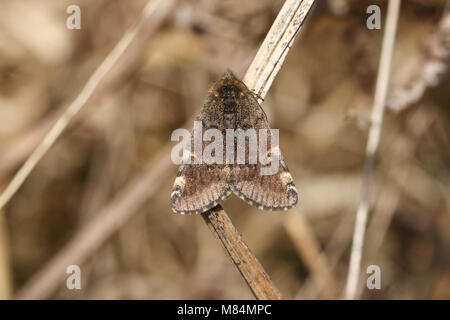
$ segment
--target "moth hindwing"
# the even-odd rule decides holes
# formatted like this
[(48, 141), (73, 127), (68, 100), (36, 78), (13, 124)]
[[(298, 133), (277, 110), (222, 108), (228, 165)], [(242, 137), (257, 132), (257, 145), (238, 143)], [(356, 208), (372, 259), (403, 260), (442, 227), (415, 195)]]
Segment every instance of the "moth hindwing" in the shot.
[[(296, 205), (298, 198), (297, 192), (291, 175), (281, 155), (277, 139), (273, 140), (275, 136), (269, 128), (265, 114), (251, 91), (228, 70), (210, 89), (207, 98), (194, 123), (194, 129), (190, 136), (190, 146), (194, 146), (194, 151), (189, 147), (177, 174), (171, 195), (171, 206), (174, 212), (185, 214), (205, 212), (215, 206), (232, 192), (252, 205), (265, 210), (286, 210)], [(196, 131), (197, 127), (201, 130), (200, 135)], [(259, 153), (257, 157), (253, 156), (255, 152)], [(203, 152), (197, 152), (199, 147)]]

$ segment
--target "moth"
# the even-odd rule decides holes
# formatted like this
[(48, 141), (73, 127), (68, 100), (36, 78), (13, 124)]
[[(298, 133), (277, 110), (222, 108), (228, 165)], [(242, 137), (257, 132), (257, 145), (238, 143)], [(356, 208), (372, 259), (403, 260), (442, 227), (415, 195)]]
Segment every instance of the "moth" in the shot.
[[(210, 209), (229, 196), (232, 192), (250, 204), (264, 210), (286, 210), (295, 206), (298, 200), (298, 194), (291, 175), (281, 155), (277, 145), (275, 149), (269, 148), (268, 154), (276, 153), (280, 156), (275, 160), (280, 162), (275, 173), (267, 175), (261, 174), (263, 164), (259, 162), (255, 163), (238, 163), (238, 161), (208, 164), (204, 162), (195, 161), (199, 157), (189, 150), (188, 157), (189, 161), (180, 165), (171, 194), (171, 207), (174, 212), (184, 214), (202, 213)], [(258, 144), (266, 141), (262, 138), (261, 129), (269, 132), (267, 139), (270, 145), (270, 130), (265, 113), (257, 101), (257, 97), (243, 82), (238, 80), (229, 69), (210, 89), (205, 102), (196, 119), (202, 126), (204, 130), (211, 129), (217, 129), (224, 137), (222, 141), (226, 141), (225, 135), (231, 129), (238, 129), (247, 130), (253, 128), (259, 134)], [(208, 141), (202, 141), (203, 149), (208, 145)], [(250, 154), (246, 150), (245, 155), (247, 160)], [(224, 146), (223, 153), (228, 152)], [(273, 156), (271, 161), (275, 161)]]

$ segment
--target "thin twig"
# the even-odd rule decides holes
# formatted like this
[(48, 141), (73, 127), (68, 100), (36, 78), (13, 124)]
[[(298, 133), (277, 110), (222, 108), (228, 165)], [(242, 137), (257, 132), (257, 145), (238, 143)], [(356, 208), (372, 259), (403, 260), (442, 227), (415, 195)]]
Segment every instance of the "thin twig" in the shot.
[(57, 255), (53, 258), (24, 285), (15, 297), (18, 299), (43, 299), (47, 297), (51, 294), (61, 285), (60, 281), (64, 277), (67, 266), (72, 264), (79, 265), (85, 262), (87, 258), (91, 256), (142, 207), (145, 201), (151, 197), (159, 188), (160, 183), (169, 179), (172, 164), (167, 160), (170, 153), (170, 149), (168, 145), (156, 155), (154, 160), (150, 162), (146, 173), (134, 179), (109, 203), (100, 210), (88, 225), (84, 226), (60, 251)]
[(7, 230), (6, 220), (4, 216), (0, 213), (0, 300), (10, 299), (12, 295), (12, 283), (11, 266), (11, 262), (9, 248), (9, 244)]
[[(349, 231), (354, 221), (354, 215), (346, 214), (341, 220), (333, 233), (329, 238), (321, 255), (326, 257), (328, 266), (332, 275), (341, 257), (351, 242), (350, 232)], [(318, 283), (311, 275), (304, 282), (304, 283), (293, 299), (301, 299), (306, 297), (306, 299), (316, 299), (319, 295), (321, 293), (317, 287), (317, 285), (313, 286), (313, 282)]]
[[(106, 75), (110, 73), (114, 68), (119, 60), (126, 55), (140, 31), (145, 29), (146, 33), (155, 28), (168, 14), (173, 4), (174, 0), (151, 0), (147, 4), (138, 20), (125, 34), (89, 79), (80, 93), (68, 107), (63, 114), (57, 121), (41, 142), (28, 158), (5, 189), (0, 196), (0, 209), (2, 209), (14, 195), (26, 179), (37, 164), (52, 146), (73, 118), (92, 98), (105, 83)], [(148, 25), (149, 21), (152, 23), (153, 28)]]
[(325, 255), (320, 253), (320, 247), (312, 233), (307, 222), (300, 212), (295, 211), (286, 215), (283, 221), (284, 226), (294, 245), (305, 263), (308, 267), (316, 284), (319, 289), (324, 292), (326, 298), (333, 299), (338, 298), (338, 286)]
[(243, 241), (239, 233), (233, 225), (229, 217), (219, 204), (218, 206), (202, 214), (203, 218), (210, 229), (217, 237), (222, 244), (231, 259), (247, 283), (256, 298), (267, 300), (281, 300), (281, 293), (275, 287), (259, 262)]
[(387, 106), (391, 111), (400, 112), (413, 105), (420, 100), (428, 89), (439, 85), (446, 78), (445, 75), (448, 74), (450, 66), (450, 0), (447, 0), (442, 17), (436, 30), (428, 39), (424, 52), (416, 64), (418, 69), (413, 73), (413, 78), (397, 90), (387, 101)]
[(352, 247), (345, 295), (346, 299), (354, 299), (356, 292), (360, 270), (365, 231), (367, 222), (369, 193), (369, 188), (371, 183), (375, 156), (379, 143), (386, 98), (389, 81), (389, 76), (393, 50), (401, 0), (391, 0), (389, 2), (384, 36), (375, 93), (374, 104), (371, 115), (371, 125), (366, 150), (365, 169), (360, 201), (356, 216), (355, 227), (353, 237)]
[[(171, 171), (172, 163), (168, 160), (170, 156), (170, 145), (168, 144), (147, 167), (146, 171), (132, 181), (108, 204), (103, 208), (90, 224), (86, 226), (73, 237), (66, 246), (37, 273), (32, 278), (18, 293), (16, 299), (41, 299), (49, 296), (60, 285), (60, 281), (64, 277), (66, 267), (71, 264), (82, 264), (134, 215), (137, 211), (158, 189), (161, 183), (166, 180)], [(283, 61), (296, 35), (302, 24), (304, 19), (315, 0), (287, 0), (277, 18), (268, 35), (272, 39), (278, 39), (278, 41), (264, 42), (256, 56), (244, 79), (249, 87), (257, 92), (261, 92), (259, 96), (264, 97)], [(215, 231), (220, 240), (226, 236), (234, 237), (235, 235), (228, 235), (220, 234), (220, 228)], [(267, 288), (251, 288), (253, 292), (267, 292)], [(250, 278), (246, 278), (247, 283), (254, 281)], [(277, 292), (277, 288), (272, 288), (273, 293)], [(294, 25), (297, 31), (291, 32)]]
[[(315, 0), (287, 0), (281, 9), (278, 15), (243, 79), (247, 86), (257, 94), (260, 102), (263, 100), (275, 77), (280, 69), (291, 46)], [(203, 217), (209, 226), (214, 225), (212, 218), (217, 217), (220, 211), (220, 221), (225, 221), (230, 224), (228, 228), (212, 227), (211, 229), (221, 241), (235, 265), (238, 269), (257, 299), (282, 299), (279, 291), (275, 288), (261, 265), (244, 243), (224, 243), (229, 239), (233, 239), (240, 238), (238, 232), (233, 226), (225, 211), (219, 205), (220, 209), (215, 208), (203, 214)], [(248, 262), (245, 264), (239, 263), (242, 259)], [(233, 246), (238, 244), (238, 248)], [(236, 257), (236, 253), (241, 254)]]
[[(27, 158), (29, 156), (46, 134), (61, 115), (62, 108), (58, 108), (57, 110), (46, 116), (33, 127), (21, 134), (17, 137), (8, 142), (7, 146), (0, 150), (0, 183), (7, 180)], [(1, 184), (0, 188), (3, 189)]]
[[(395, 177), (392, 182), (385, 183), (374, 207), (374, 212), (367, 230), (367, 245), (366, 252), (368, 259), (374, 259), (379, 252), (393, 218), (393, 216), (397, 209), (402, 194), (407, 184), (407, 182), (412, 170), (410, 165), (404, 165), (413, 158), (416, 151), (420, 145), (420, 140), (428, 131), (432, 122), (430, 118), (421, 125), (417, 127), (414, 139), (414, 143), (410, 142), (411, 147), (405, 145), (404, 138), (400, 135), (392, 143), (390, 148), (396, 151), (388, 152), (389, 156), (383, 158), (386, 164), (380, 163), (380, 167), (386, 166), (388, 169), (384, 175), (387, 177)], [(361, 283), (358, 289), (358, 294), (365, 286)], [(395, 161), (393, 165), (391, 161)]]
[[(250, 66), (243, 80), (249, 88), (254, 90), (260, 98), (264, 98), (270, 87), (274, 79), (281, 67), (289, 51), (296, 36), (300, 30), (306, 17), (310, 11), (315, 0), (287, 0), (281, 9), (278, 15)], [(259, 98), (259, 103), (263, 100)]]

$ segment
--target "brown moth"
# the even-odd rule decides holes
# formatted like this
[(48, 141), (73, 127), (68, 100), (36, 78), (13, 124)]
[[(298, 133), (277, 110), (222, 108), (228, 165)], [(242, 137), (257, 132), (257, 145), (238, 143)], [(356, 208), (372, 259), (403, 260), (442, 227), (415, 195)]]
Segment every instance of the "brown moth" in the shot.
[[(209, 164), (204, 162), (195, 161), (199, 156), (190, 151), (189, 163), (183, 163), (180, 167), (171, 194), (171, 207), (174, 212), (184, 214), (191, 214), (204, 212), (215, 206), (233, 192), (248, 203), (264, 210), (287, 210), (297, 204), (298, 196), (292, 177), (282, 157), (278, 147), (277, 148), (279, 164), (275, 173), (268, 175), (261, 174), (262, 166), (260, 162), (250, 164), (248, 150), (245, 150), (246, 163), (240, 163), (236, 161)], [(221, 132), (225, 142), (228, 129), (238, 129), (247, 130), (252, 128), (259, 132), (266, 129), (268, 133), (267, 144), (271, 143), (270, 138), (271, 132), (266, 117), (253, 92), (248, 89), (244, 83), (237, 78), (228, 70), (211, 88), (204, 104), (196, 119), (202, 126), (203, 130), (215, 128)], [(234, 147), (234, 152), (231, 156), (235, 161), (237, 156), (236, 147)], [(266, 139), (258, 134), (257, 144)], [(202, 141), (203, 151), (210, 142)], [(269, 146), (267, 155), (275, 152)], [(228, 154), (224, 144), (223, 155)], [(193, 139), (191, 145), (194, 145)]]

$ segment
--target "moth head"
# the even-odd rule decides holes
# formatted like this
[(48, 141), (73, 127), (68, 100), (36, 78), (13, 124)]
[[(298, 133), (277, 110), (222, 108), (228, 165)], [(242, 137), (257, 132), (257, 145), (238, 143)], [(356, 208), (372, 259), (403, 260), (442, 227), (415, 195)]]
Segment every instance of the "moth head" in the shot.
[(219, 94), (222, 99), (233, 99), (237, 97), (239, 92), (239, 89), (233, 84), (224, 84), (219, 90)]
[(227, 70), (223, 75), (220, 80), (216, 82), (213, 86), (210, 91), (215, 93), (215, 96), (224, 99), (230, 98), (234, 98), (238, 97), (242, 93), (243, 93), (249, 90), (242, 81), (238, 80), (230, 70)]

